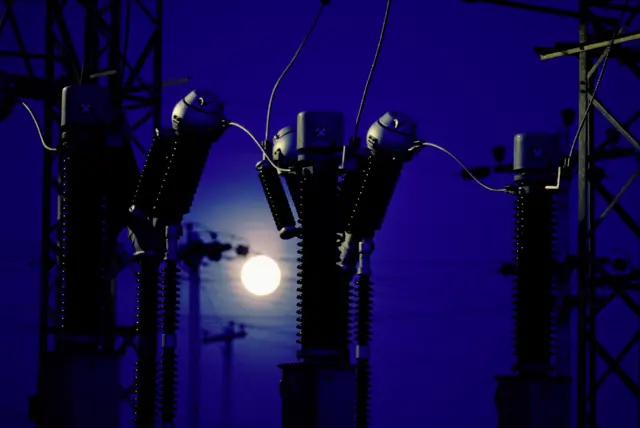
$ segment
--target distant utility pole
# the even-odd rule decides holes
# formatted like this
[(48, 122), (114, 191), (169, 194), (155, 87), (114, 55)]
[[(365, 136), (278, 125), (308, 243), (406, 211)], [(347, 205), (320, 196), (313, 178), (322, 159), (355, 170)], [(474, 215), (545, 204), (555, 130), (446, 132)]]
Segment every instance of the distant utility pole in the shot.
[(223, 353), (223, 377), (222, 394), (221, 423), (220, 428), (231, 428), (231, 413), (232, 365), (233, 341), (237, 339), (245, 338), (247, 334), (243, 325), (237, 325), (233, 322), (229, 322), (223, 333), (216, 335), (210, 335), (204, 338), (204, 343), (209, 343), (224, 342)]
[[(217, 241), (217, 236), (211, 232), (211, 242), (206, 243), (201, 239), (200, 235), (194, 228), (193, 224), (185, 224), (187, 241), (185, 245), (180, 248), (180, 256), (181, 260), (187, 268), (189, 285), (189, 296), (188, 353), (189, 357), (188, 370), (188, 428), (200, 428), (200, 391), (201, 349), (203, 337), (201, 318), (201, 282), (200, 269), (205, 258), (214, 261), (220, 261), (224, 253), (232, 249), (232, 245)], [(242, 254), (246, 247), (236, 249), (237, 254)]]
[(200, 289), (201, 285), (200, 276), (200, 267), (204, 256), (201, 251), (194, 250), (202, 244), (202, 241), (191, 225), (187, 225), (187, 242), (183, 256), (183, 261), (188, 270), (189, 293), (188, 352), (189, 357), (188, 370), (188, 428), (200, 428), (200, 375), (201, 343), (203, 336), (201, 324), (201, 314)]

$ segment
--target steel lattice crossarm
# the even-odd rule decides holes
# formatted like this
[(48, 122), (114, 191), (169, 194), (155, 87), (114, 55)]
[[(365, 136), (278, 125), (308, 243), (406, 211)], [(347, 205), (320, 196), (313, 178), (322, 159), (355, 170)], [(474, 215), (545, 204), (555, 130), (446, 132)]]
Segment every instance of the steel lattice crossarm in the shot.
[[(113, 100), (126, 110), (132, 131), (140, 129), (150, 122), (157, 129), (160, 125), (160, 112), (162, 81), (161, 65), (162, 39), (162, 1), (122, 0), (44, 0), (40, 2), (23, 2), (19, 0), (6, 0), (0, 3), (0, 62), (7, 68), (0, 71), (6, 73), (16, 96), (31, 103), (38, 100), (45, 108), (41, 119), (44, 140), (56, 147), (59, 135), (61, 91), (63, 87), (70, 85), (99, 83), (108, 86)], [(59, 195), (56, 152), (44, 151), (42, 207), (41, 296), (39, 350), (39, 366), (44, 368), (51, 343), (55, 343), (58, 333), (54, 323), (53, 292), (59, 276), (57, 240), (58, 226), (57, 202)], [(133, 19), (136, 23), (136, 41), (146, 36), (146, 42), (141, 52), (135, 54), (127, 49)], [(115, 330), (125, 344), (132, 344), (130, 328), (120, 327)], [(140, 150), (145, 150), (132, 132), (131, 140)], [(150, 128), (140, 140), (149, 140), (152, 134)], [(83, 37), (74, 41), (71, 34), (78, 34), (78, 28)], [(43, 23), (34, 22), (35, 16), (44, 16)], [(41, 42), (33, 41), (35, 34), (41, 34)], [(148, 21), (151, 25), (141, 25), (140, 19)], [(29, 44), (23, 38), (29, 33)]]
[[(640, 55), (628, 47), (628, 42), (640, 39), (636, 15), (640, 13), (639, 2), (591, 0), (576, 1), (577, 10), (566, 10), (514, 1), (486, 0), (465, 0), (470, 3), (488, 3), (573, 18), (578, 21), (578, 41), (570, 43), (558, 43), (552, 48), (534, 48), (541, 60), (570, 56), (578, 58), (580, 90), (578, 112), (578, 121), (585, 120), (579, 137), (576, 156), (572, 161), (577, 167), (578, 193), (578, 294), (575, 300), (578, 314), (577, 385), (577, 428), (594, 428), (599, 427), (596, 412), (601, 386), (610, 375), (615, 374), (636, 398), (640, 398), (640, 386), (622, 366), (621, 362), (637, 344), (640, 334), (636, 333), (617, 354), (608, 349), (599, 338), (596, 323), (599, 313), (614, 300), (621, 300), (640, 320), (640, 307), (631, 294), (639, 289), (638, 272), (630, 270), (625, 274), (615, 274), (600, 262), (596, 249), (597, 230), (612, 211), (617, 215), (630, 233), (616, 239), (621, 243), (630, 236), (640, 240), (640, 227), (620, 202), (622, 196), (640, 173), (640, 168), (633, 171), (625, 184), (617, 192), (608, 189), (605, 180), (605, 169), (599, 160), (637, 156), (640, 143), (630, 130), (631, 126), (640, 116), (640, 109), (624, 121), (615, 117), (616, 106), (605, 106), (601, 100), (600, 91), (594, 95), (596, 76), (606, 56), (611, 68), (614, 61), (626, 68), (640, 80)], [(603, 141), (597, 143), (594, 131), (594, 120), (597, 112), (611, 124)], [(627, 147), (617, 146), (620, 137), (629, 143)], [(603, 201), (605, 208), (601, 211), (596, 209)], [(596, 360), (601, 360), (596, 371)]]

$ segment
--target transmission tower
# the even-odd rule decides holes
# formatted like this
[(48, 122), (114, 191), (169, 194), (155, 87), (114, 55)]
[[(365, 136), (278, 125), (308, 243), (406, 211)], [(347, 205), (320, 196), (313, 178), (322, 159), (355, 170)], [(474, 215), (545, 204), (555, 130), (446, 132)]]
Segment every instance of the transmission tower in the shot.
[[(59, 137), (60, 107), (62, 88), (74, 84), (103, 84), (101, 80), (105, 79), (114, 102), (127, 110), (133, 132), (151, 121), (154, 128), (160, 127), (162, 27), (162, 1), (118, 0), (48, 0), (34, 3), (15, 0), (0, 1), (0, 61), (8, 66), (11, 59), (20, 64), (19, 69), (5, 70), (17, 97), (42, 103), (44, 114), (41, 120), (44, 140), (55, 147)], [(39, 340), (39, 369), (38, 392), (31, 400), (32, 417), (41, 411), (44, 375), (52, 349), (49, 343), (57, 343), (59, 334), (55, 326), (55, 312), (51, 301), (59, 277), (58, 260), (58, 204), (59, 190), (56, 152), (44, 151), (42, 204), (42, 235), (40, 292), (41, 296)], [(150, 29), (146, 37), (136, 30), (136, 40), (144, 36), (147, 40), (141, 53), (133, 56), (128, 49), (131, 27)], [(27, 49), (23, 34), (34, 33), (38, 24), (44, 29), (42, 42), (35, 51)], [(133, 344), (133, 327), (123, 326), (116, 329), (125, 346)], [(145, 16), (152, 25), (131, 24), (132, 17)], [(74, 41), (71, 35), (74, 29), (70, 27), (80, 27), (84, 39)], [(81, 10), (82, 18), (69, 18), (69, 9)], [(34, 23), (36, 16), (44, 16), (44, 23)], [(135, 136), (131, 135), (132, 142), (141, 148)], [(145, 68), (151, 70), (146, 77), (142, 74)], [(143, 137), (150, 140), (151, 132)]]
[[(614, 60), (640, 79), (640, 55), (627, 47), (626, 42), (640, 39), (640, 31), (632, 31), (633, 20), (640, 10), (636, 2), (623, 1), (585, 0), (577, 1), (577, 10), (565, 10), (516, 1), (488, 0), (465, 0), (469, 2), (488, 3), (577, 19), (578, 43), (557, 43), (553, 48), (535, 48), (535, 53), (545, 60), (569, 56), (577, 57), (579, 70), (577, 75), (579, 87), (578, 121), (583, 122), (577, 144), (576, 153), (578, 192), (577, 298), (575, 306), (578, 318), (577, 331), (578, 335), (576, 389), (577, 408), (576, 421), (578, 428), (598, 428), (597, 405), (601, 383), (614, 373), (636, 398), (640, 400), (640, 387), (629, 372), (622, 367), (621, 360), (636, 346), (640, 335), (636, 333), (617, 355), (600, 341), (602, 334), (596, 328), (598, 316), (613, 300), (622, 300), (640, 320), (640, 308), (629, 292), (637, 290), (639, 273), (632, 270), (625, 274), (615, 274), (599, 262), (596, 242), (598, 228), (611, 211), (615, 212), (633, 237), (640, 239), (640, 227), (620, 203), (620, 198), (640, 171), (633, 172), (626, 184), (617, 192), (610, 191), (603, 180), (605, 171), (601, 160), (633, 156), (640, 150), (640, 141), (628, 130), (640, 115), (639, 110), (626, 121), (618, 120), (614, 114), (615, 108), (603, 105), (599, 90), (596, 94), (597, 70), (606, 60), (612, 68)], [(605, 141), (597, 143), (594, 128), (596, 111), (610, 123), (614, 132), (608, 132)], [(621, 135), (629, 143), (630, 147), (622, 148), (614, 146)], [(596, 211), (596, 205), (600, 205), (598, 199), (604, 201), (606, 208), (602, 211)], [(620, 236), (616, 239), (621, 242), (626, 236)]]

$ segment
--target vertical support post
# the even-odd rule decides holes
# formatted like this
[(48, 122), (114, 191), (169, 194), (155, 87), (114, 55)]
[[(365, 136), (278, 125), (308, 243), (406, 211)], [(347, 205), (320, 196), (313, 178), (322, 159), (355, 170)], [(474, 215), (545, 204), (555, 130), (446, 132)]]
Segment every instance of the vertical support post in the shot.
[[(84, 51), (82, 63), (80, 71), (80, 83), (85, 84), (89, 82), (91, 75), (99, 71), (100, 63), (100, 42), (99, 27), (101, 18), (98, 6), (98, 0), (84, 0), (83, 3), (85, 13), (84, 26)], [(115, 50), (120, 50), (118, 45)], [(118, 35), (121, 29), (118, 28)]]
[(221, 415), (221, 428), (233, 428), (231, 423), (232, 407), (232, 368), (233, 344), (235, 329), (235, 323), (230, 323), (225, 329), (225, 337), (223, 349), (223, 383)]
[(339, 205), (338, 190), (339, 165), (343, 146), (343, 117), (341, 113), (329, 111), (308, 111), (297, 114), (297, 147), (298, 161), (295, 168), (300, 180), (300, 221), (299, 264), (298, 325), (301, 349), (298, 353), (299, 363), (280, 364), (283, 371), (280, 389), (282, 401), (282, 428), (351, 428), (354, 424), (354, 407), (356, 387), (353, 367), (350, 363), (348, 342), (349, 324), (349, 304), (348, 289), (342, 287), (338, 245), (336, 237), (342, 226), (336, 216), (326, 216), (326, 212), (336, 213)]
[[(591, 281), (592, 265), (595, 255), (593, 250), (594, 246), (593, 237), (591, 233), (593, 210), (593, 190), (589, 180), (588, 173), (591, 167), (591, 161), (589, 156), (593, 148), (593, 110), (589, 108), (589, 93), (592, 81), (589, 75), (592, 56), (590, 51), (580, 51), (579, 56), (579, 99), (578, 118), (583, 122), (578, 141), (578, 263), (577, 274), (578, 278), (577, 289), (578, 342), (577, 359), (577, 428), (595, 428), (596, 410), (589, 399), (591, 378), (594, 373), (596, 359), (592, 353), (592, 347), (588, 345), (594, 337), (595, 322), (592, 318), (593, 288)], [(579, 0), (579, 43), (589, 43), (589, 9), (587, 1)]]
[(557, 239), (558, 190), (555, 185), (560, 177), (558, 167), (564, 158), (557, 134), (530, 133), (517, 135), (514, 139), (514, 157), (513, 166), (517, 188), (516, 211), (516, 277), (514, 283), (514, 352), (516, 359), (512, 375), (497, 377), (498, 385), (495, 398), (499, 428), (564, 428), (570, 426), (571, 414), (571, 402), (570, 397), (571, 379), (558, 374), (558, 362), (554, 345), (556, 332), (555, 327), (558, 314), (557, 301), (558, 272)]
[(200, 424), (200, 382), (201, 360), (201, 348), (203, 337), (201, 323), (201, 303), (200, 299), (201, 288), (200, 267), (202, 259), (201, 252), (193, 251), (195, 246), (202, 243), (198, 235), (193, 229), (192, 225), (187, 225), (187, 242), (186, 246), (191, 256), (185, 259), (188, 269), (189, 293), (188, 354), (189, 356), (188, 371), (188, 428), (199, 428)]
[(222, 394), (221, 423), (222, 428), (231, 427), (231, 419), (232, 411), (231, 407), (232, 375), (232, 356), (233, 358), (232, 345), (233, 341), (237, 339), (245, 338), (247, 334), (245, 330), (244, 325), (240, 324), (237, 330), (235, 322), (229, 322), (228, 326), (224, 328), (223, 334), (209, 335), (203, 339), (203, 343), (211, 343), (224, 342), (223, 353), (223, 371)]

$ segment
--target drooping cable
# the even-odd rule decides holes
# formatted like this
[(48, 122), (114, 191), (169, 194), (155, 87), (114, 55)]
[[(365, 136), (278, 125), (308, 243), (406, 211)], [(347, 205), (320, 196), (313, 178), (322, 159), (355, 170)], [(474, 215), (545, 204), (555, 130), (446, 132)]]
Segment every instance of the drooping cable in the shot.
[(379, 58), (383, 44), (390, 13), (392, 0), (387, 0), (387, 3), (381, 31), (373, 60), (365, 85), (356, 117), (353, 136), (355, 139), (358, 135), (359, 126), (366, 102), (366, 100), (373, 77)]
[(277, 90), (280, 84), (292, 67), (299, 56), (311, 35), (313, 33), (323, 11), (328, 2), (322, 2), (320, 7), (309, 29), (294, 54), (292, 58), (276, 81), (274, 85), (268, 102), (266, 119), (265, 124), (265, 134), (264, 141), (268, 141), (270, 138), (270, 131), (271, 113)]
[[(588, 103), (578, 124), (578, 127), (571, 143), (568, 155), (566, 159), (566, 165), (558, 167), (556, 181), (555, 185), (549, 185), (545, 188), (549, 190), (558, 190), (561, 183), (563, 170), (569, 170), (572, 165), (573, 153), (592, 109), (607, 66), (611, 51), (615, 45), (615, 41), (618, 35), (626, 27), (623, 23), (626, 9), (622, 7), (616, 28), (612, 33), (611, 40), (598, 61), (595, 66), (600, 65), (600, 70), (592, 93), (588, 95)], [(625, 0), (625, 6), (628, 6), (628, 0)]]
[(49, 146), (45, 140), (42, 130), (38, 121), (33, 111), (27, 103), (20, 99), (20, 104), (24, 107), (30, 116), (35, 126), (42, 146), (45, 150), (50, 151), (56, 151), (56, 148)]
[(494, 188), (489, 186), (485, 184), (472, 173), (464, 164), (459, 158), (450, 151), (442, 146), (433, 143), (422, 141), (416, 141), (415, 149), (422, 147), (431, 147), (436, 149), (446, 154), (456, 162), (477, 184), (486, 190), (493, 192), (506, 193), (512, 192), (512, 189), (510, 187), (500, 188)]

